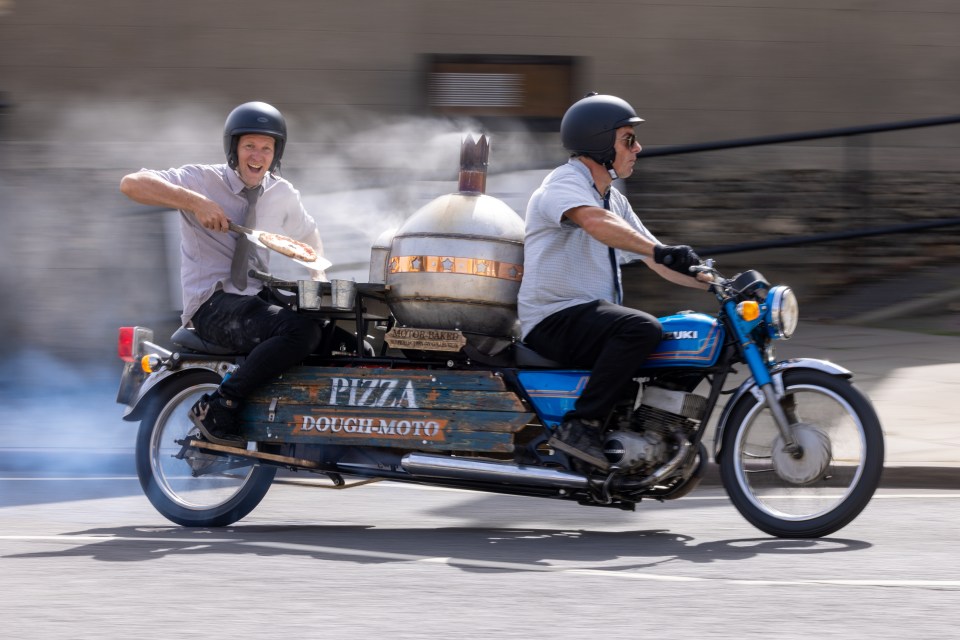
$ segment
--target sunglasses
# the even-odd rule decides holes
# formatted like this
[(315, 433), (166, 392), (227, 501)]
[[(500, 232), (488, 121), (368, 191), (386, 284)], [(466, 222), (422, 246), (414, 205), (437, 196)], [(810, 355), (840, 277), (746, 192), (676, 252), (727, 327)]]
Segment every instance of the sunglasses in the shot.
[(629, 133), (619, 139), (624, 142), (628, 149), (632, 149), (633, 146), (639, 142), (635, 134)]

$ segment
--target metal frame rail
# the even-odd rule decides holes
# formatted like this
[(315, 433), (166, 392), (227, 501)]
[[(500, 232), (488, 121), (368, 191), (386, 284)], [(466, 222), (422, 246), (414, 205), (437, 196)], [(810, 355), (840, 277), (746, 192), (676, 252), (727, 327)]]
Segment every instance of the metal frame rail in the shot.
[[(848, 138), (878, 133), (956, 124), (960, 124), (960, 114), (956, 115), (828, 129), (794, 133), (770, 135), (710, 142), (668, 146), (644, 151), (637, 158), (638, 162), (658, 157), (806, 141), (839, 137)], [(797, 246), (891, 234), (916, 232), (960, 225), (960, 217), (934, 221), (863, 229), (794, 238), (697, 248), (704, 255), (718, 255)]]

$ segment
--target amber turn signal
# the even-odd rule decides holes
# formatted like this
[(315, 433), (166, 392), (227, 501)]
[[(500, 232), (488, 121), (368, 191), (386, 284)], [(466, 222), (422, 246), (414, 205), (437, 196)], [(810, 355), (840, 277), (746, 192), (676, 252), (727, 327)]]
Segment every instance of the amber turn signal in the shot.
[(739, 316), (744, 320), (749, 322), (757, 319), (760, 315), (759, 304), (755, 301), (743, 301), (737, 305), (737, 311)]
[(154, 372), (161, 362), (160, 358), (154, 354), (147, 354), (142, 357), (140, 361), (141, 367), (144, 372), (149, 374)]

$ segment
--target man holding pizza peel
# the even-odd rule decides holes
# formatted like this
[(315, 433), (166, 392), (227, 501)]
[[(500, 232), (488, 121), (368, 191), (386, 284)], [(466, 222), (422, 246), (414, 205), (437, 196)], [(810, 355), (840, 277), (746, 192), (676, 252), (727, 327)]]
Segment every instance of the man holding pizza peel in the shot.
[[(318, 325), (272, 300), (260, 281), (246, 277), (251, 266), (265, 271), (270, 252), (253, 245), (245, 235), (230, 231), (231, 223), (287, 235), (310, 246), (322, 257), (322, 244), (316, 223), (303, 207), (298, 190), (277, 174), (287, 138), (285, 119), (277, 109), (263, 102), (250, 102), (237, 106), (226, 119), (222, 138), (227, 164), (206, 165), (192, 164), (168, 170), (141, 170), (123, 177), (120, 190), (137, 203), (180, 210), (181, 249), (181, 282), (183, 294), (183, 327), (192, 326), (201, 339), (248, 355), (241, 365), (210, 394), (204, 394), (190, 410), (190, 418), (209, 442), (230, 446), (246, 446), (238, 431), (238, 410), (246, 395), (298, 363), (318, 346), (322, 336)], [(326, 280), (323, 270), (313, 270), (313, 279)]]

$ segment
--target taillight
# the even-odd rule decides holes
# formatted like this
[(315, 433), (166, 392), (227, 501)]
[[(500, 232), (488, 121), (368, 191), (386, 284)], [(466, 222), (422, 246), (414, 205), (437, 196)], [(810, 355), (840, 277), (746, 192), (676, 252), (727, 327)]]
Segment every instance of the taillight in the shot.
[(153, 340), (153, 331), (145, 327), (121, 327), (119, 330), (118, 343), (118, 355), (124, 362), (134, 362), (140, 359), (144, 354), (144, 342), (149, 342)]
[(134, 362), (134, 357), (133, 351), (134, 347), (134, 341), (135, 327), (122, 327), (119, 329), (118, 348), (118, 355), (124, 362)]

